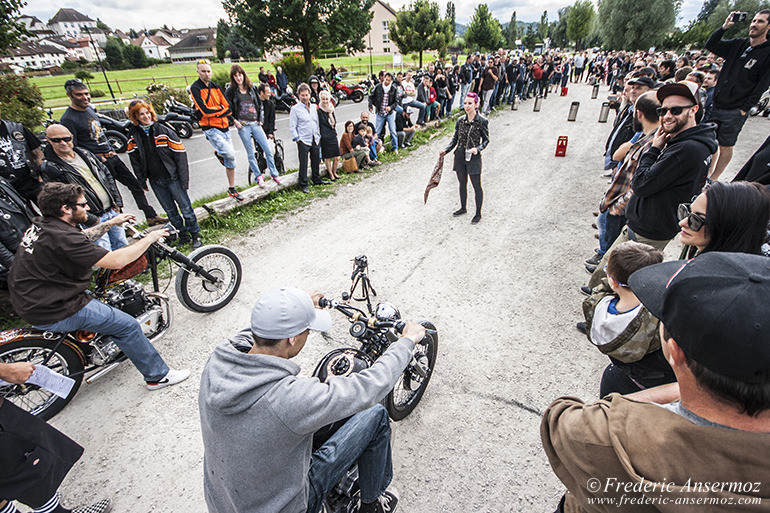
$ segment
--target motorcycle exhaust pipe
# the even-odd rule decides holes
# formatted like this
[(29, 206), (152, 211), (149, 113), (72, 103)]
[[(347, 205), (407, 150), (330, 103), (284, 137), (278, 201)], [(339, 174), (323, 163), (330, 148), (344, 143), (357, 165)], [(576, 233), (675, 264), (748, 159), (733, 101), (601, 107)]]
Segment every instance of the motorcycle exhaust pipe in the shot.
[(102, 377), (116, 368), (124, 360), (118, 360), (103, 368), (94, 374), (85, 379), (86, 383), (90, 384)]

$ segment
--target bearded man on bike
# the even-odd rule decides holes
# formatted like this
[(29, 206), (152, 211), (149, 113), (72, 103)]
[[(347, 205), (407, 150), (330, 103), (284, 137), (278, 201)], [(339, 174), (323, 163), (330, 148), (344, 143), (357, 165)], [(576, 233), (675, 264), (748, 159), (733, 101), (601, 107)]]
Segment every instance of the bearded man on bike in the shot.
[(87, 222), (89, 208), (83, 188), (78, 185), (53, 182), (45, 185), (38, 198), (38, 205), (44, 217), (36, 217), (23, 237), (11, 268), (8, 281), (12, 305), (19, 316), (38, 329), (54, 332), (68, 332), (84, 330), (108, 335), (142, 374), (149, 390), (155, 390), (178, 383), (189, 377), (189, 370), (171, 370), (148, 340), (135, 318), (124, 312), (90, 297), (87, 291), (90, 286), (93, 266), (111, 269), (119, 269), (139, 258), (152, 244), (168, 234), (166, 229), (155, 230), (135, 243), (110, 252), (94, 243), (114, 226), (136, 218), (130, 214), (120, 214), (93, 227), (81, 230), (78, 225)]
[[(250, 326), (217, 347), (204, 368), (201, 379), (199, 405), (204, 446), (204, 493), (209, 513), (254, 513), (259, 512), (318, 513), (326, 496), (354, 463), (358, 464), (362, 513), (395, 511), (398, 500), (395, 492), (386, 489), (393, 478), (388, 413), (379, 403), (393, 387), (411, 359), (415, 343), (424, 339), (425, 329), (419, 323), (407, 322), (402, 334), (372, 366), (360, 372), (332, 378), (323, 384), (316, 378), (299, 378), (300, 367), (291, 361), (305, 346), (310, 330), (326, 332), (331, 328), (331, 319), (327, 312), (317, 310), (322, 294), (318, 292), (307, 293), (293, 287), (268, 291), (260, 297), (252, 310)], [(313, 452), (313, 435), (320, 428), (347, 418), (346, 422), (317, 450)]]

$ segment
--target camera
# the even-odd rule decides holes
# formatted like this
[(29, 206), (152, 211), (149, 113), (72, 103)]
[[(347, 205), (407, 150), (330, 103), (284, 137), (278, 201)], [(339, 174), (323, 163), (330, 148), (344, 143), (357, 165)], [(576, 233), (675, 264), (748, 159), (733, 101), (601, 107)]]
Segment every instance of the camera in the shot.
[(749, 13), (745, 12), (736, 12), (732, 14), (732, 20), (730, 20), (734, 23), (737, 23), (745, 21)]
[(360, 255), (354, 258), (354, 266), (361, 269), (368, 267), (368, 260), (366, 256), (364, 255)]

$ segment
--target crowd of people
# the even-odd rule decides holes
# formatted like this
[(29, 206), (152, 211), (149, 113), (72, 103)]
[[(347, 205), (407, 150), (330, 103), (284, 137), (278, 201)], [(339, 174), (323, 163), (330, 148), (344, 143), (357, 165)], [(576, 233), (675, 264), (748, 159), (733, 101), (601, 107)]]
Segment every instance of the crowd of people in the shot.
[[(721, 39), (733, 23), (733, 12), (709, 39), (705, 50), (676, 55), (658, 52), (549, 53), (520, 58), (502, 51), (492, 56), (469, 55), (462, 66), (430, 66), (417, 85), (411, 73), (383, 73), (358, 121), (348, 120), (338, 140), (334, 102), (316, 74), (297, 87), (298, 103), (290, 110), (290, 132), (300, 155), (299, 188), (308, 192), (308, 157), (312, 184), (323, 184), (319, 163), (323, 158), (331, 181), (340, 170), (377, 165), (386, 127), (393, 152), (408, 145), (418, 124), (450, 114), (456, 96), (463, 102), (452, 139), (440, 156), (454, 150), (453, 167), (460, 184), (460, 215), (467, 213), (467, 178), (475, 189), (475, 225), (482, 218), (481, 153), (490, 142), (486, 114), (494, 107), (586, 80), (603, 84), (619, 94), (616, 118), (599, 160), (611, 181), (596, 211), (599, 246), (585, 263), (590, 276), (579, 330), (610, 360), (599, 382), (600, 401), (587, 404), (573, 398), (558, 399), (546, 410), (541, 427), (543, 446), (554, 471), (567, 489), (556, 511), (615, 511), (618, 500), (654, 499), (647, 510), (683, 494), (682, 484), (689, 479), (721, 484), (767, 475), (770, 424), (770, 275), (766, 244), (770, 219), (770, 136), (731, 182), (719, 181), (751, 107), (770, 84), (770, 10), (756, 12), (747, 37)], [(87, 295), (93, 266), (117, 269), (133, 261), (168, 231), (160, 228), (129, 246), (120, 225), (134, 217), (125, 213), (116, 181), (126, 184), (151, 225), (163, 221), (146, 201), (147, 181), (183, 240), (200, 246), (199, 228), (187, 194), (190, 176), (184, 147), (174, 132), (159, 122), (151, 105), (139, 99), (129, 104), (131, 173), (109, 148), (84, 83), (70, 80), (65, 87), (72, 102), (60, 121), (47, 127), (45, 151), (37, 138), (17, 122), (1, 120), (0, 265), (16, 313), (38, 329), (52, 331), (86, 330), (109, 334), (142, 375), (148, 390), (158, 390), (189, 378), (190, 371), (171, 369), (143, 334), (134, 318)], [(399, 497), (389, 486), (393, 475), (388, 417), (380, 402), (402, 374), (426, 329), (409, 321), (400, 336), (370, 368), (325, 384), (298, 376), (300, 368), (290, 360), (302, 351), (310, 331), (329, 331), (332, 319), (319, 309), (322, 293), (285, 288), (262, 293), (252, 311), (250, 325), (217, 347), (203, 370), (199, 397), (204, 456), (204, 497), (210, 512), (282, 511), (318, 513), (325, 497), (353, 462), (358, 462), (361, 512), (393, 512)], [(16, 513), (15, 499), (41, 513), (105, 513), (110, 500), (69, 511), (60, 504), (57, 488), (84, 449), (52, 427), (0, 398), (0, 513)], [(233, 65), (226, 89), (211, 82), (211, 65), (201, 61), (191, 92), (204, 132), (225, 166), (231, 197), (242, 200), (234, 185), (235, 154), (229, 128), (235, 124), (260, 187), (265, 185), (254, 156), (253, 140), (271, 157), (276, 115), (268, 99), (285, 81), (261, 70), (256, 87), (241, 66)], [(768, 500), (767, 482), (754, 489), (687, 490), (688, 499)], [(0, 363), (0, 379), (21, 385), (32, 375), (33, 363)], [(341, 419), (345, 423), (322, 447), (313, 450), (313, 432)], [(677, 235), (685, 247), (680, 260), (664, 262), (664, 250)], [(660, 485), (652, 495), (627, 487), (641, 481)], [(26, 465), (41, 447), (51, 455)], [(273, 180), (281, 183), (276, 169), (267, 165)]]

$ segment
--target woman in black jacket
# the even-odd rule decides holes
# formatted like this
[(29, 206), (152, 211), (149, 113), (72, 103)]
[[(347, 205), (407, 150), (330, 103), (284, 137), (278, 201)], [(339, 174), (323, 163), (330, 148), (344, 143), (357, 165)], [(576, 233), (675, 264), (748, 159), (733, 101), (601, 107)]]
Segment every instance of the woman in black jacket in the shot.
[(471, 222), (476, 225), (481, 219), (481, 210), (483, 199), (483, 191), (481, 185), (481, 151), (489, 144), (488, 121), (478, 113), (479, 96), (474, 93), (468, 93), (464, 99), (464, 109), (466, 114), (458, 118), (453, 138), (448, 146), (441, 153), (442, 157), (455, 147), (453, 169), (458, 175), (461, 208), (452, 214), (458, 216), (466, 213), (467, 189), (467, 181), (469, 176), (474, 189), (476, 208), (476, 213)]
[(189, 169), (186, 151), (175, 131), (162, 124), (157, 122), (157, 116), (152, 105), (140, 100), (131, 103), (128, 115), (133, 125), (129, 130), (131, 137), (128, 144), (129, 157), (136, 176), (145, 189), (148, 180), (159, 202), (166, 212), (171, 223), (179, 233), (179, 243), (183, 244), (191, 240), (194, 250), (202, 245), (199, 235), (200, 229), (187, 190), (189, 186)]

